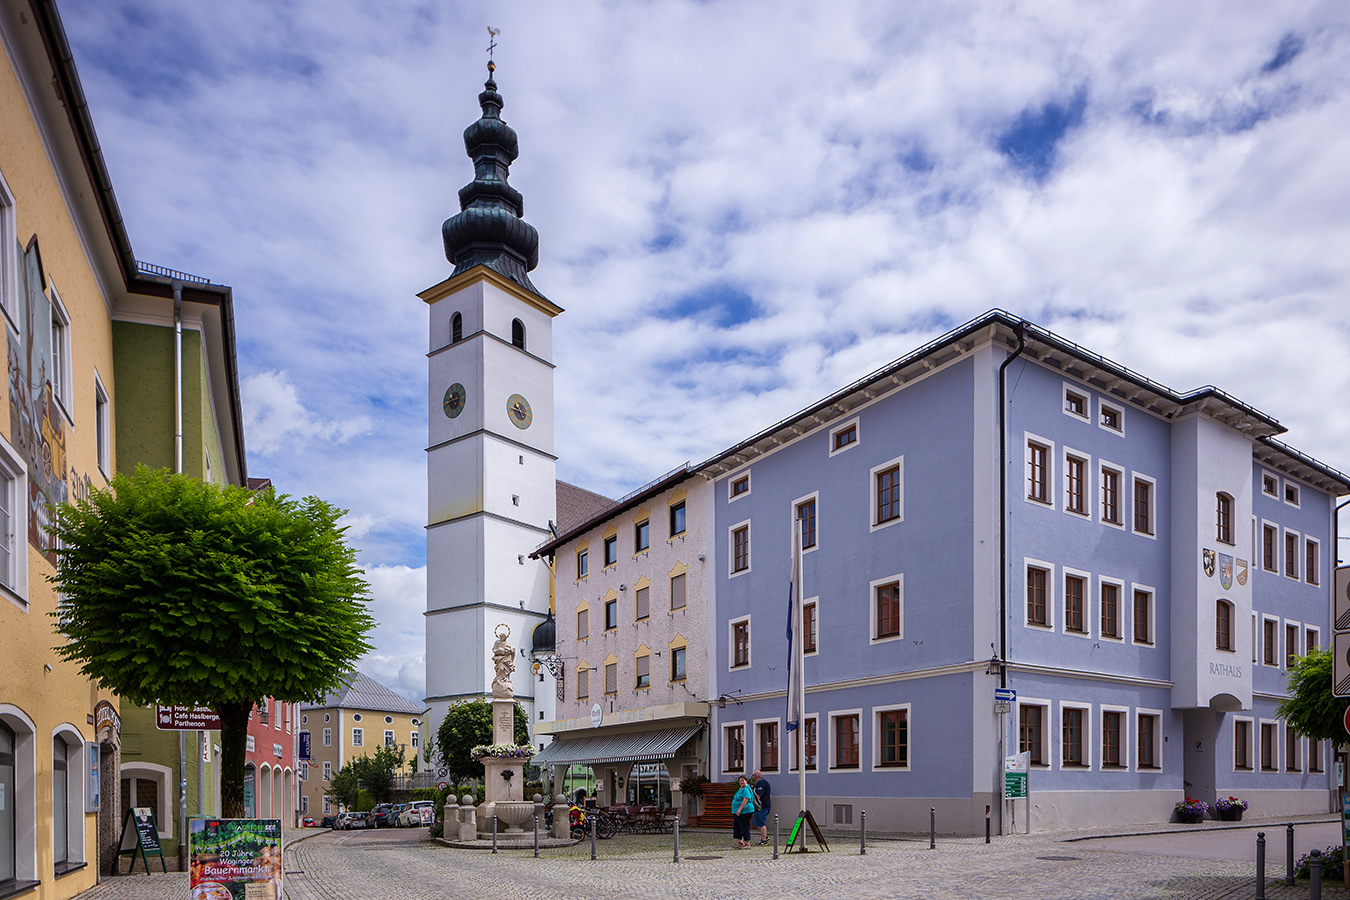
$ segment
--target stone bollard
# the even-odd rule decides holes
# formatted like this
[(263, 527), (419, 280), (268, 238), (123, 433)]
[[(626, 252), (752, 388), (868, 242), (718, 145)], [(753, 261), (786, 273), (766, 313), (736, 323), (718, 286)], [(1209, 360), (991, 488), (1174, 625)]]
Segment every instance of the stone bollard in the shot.
[(773, 856), (775, 860), (779, 858), (779, 815), (774, 813), (774, 833)]
[(1255, 900), (1266, 900), (1265, 895), (1265, 847), (1266, 841), (1264, 832), (1258, 832), (1256, 844), (1257, 866), (1257, 879)]
[(860, 855), (866, 855), (866, 811), (862, 809), (861, 814), (860, 837)]
[(1309, 869), (1311, 884), (1310, 900), (1321, 900), (1321, 879), (1322, 857), (1321, 851), (1315, 849), (1311, 851), (1309, 862)]
[(935, 849), (936, 843), (936, 812), (935, 808), (930, 808), (930, 849)]
[(555, 796), (553, 812), (554, 819), (552, 836), (559, 839), (570, 839), (569, 804), (565, 795), (561, 793)]
[(447, 840), (456, 841), (460, 839), (459, 816), (459, 808), (455, 797), (451, 795), (446, 798), (443, 808), (442, 817), (442, 837)]
[(1285, 884), (1288, 886), (1294, 886), (1294, 824), (1288, 823), (1286, 827), (1286, 869)]
[(470, 794), (466, 794), (461, 797), (460, 819), (460, 840), (464, 842), (477, 841), (476, 809), (474, 805), (474, 799)]
[(680, 861), (680, 828), (678, 816), (673, 823), (674, 863), (678, 864)]

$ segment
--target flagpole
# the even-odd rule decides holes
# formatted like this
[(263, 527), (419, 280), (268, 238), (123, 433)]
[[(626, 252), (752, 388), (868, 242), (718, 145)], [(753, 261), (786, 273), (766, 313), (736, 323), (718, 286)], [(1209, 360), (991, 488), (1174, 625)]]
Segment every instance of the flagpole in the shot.
[[(804, 616), (804, 594), (802, 578), (802, 550), (803, 522), (799, 515), (794, 521), (793, 582), (796, 593), (793, 613), (799, 637), (793, 646), (793, 665), (797, 667), (798, 710), (800, 717), (797, 733), (799, 773), (799, 811), (804, 814), (806, 807), (805, 718), (804, 646), (806, 638)], [(804, 836), (801, 843), (804, 849), (805, 843)]]

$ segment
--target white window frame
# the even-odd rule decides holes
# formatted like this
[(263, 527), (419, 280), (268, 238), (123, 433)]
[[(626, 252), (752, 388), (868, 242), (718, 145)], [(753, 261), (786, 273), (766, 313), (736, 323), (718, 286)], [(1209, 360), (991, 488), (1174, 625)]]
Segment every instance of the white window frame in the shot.
[[(1133, 494), (1126, 491), (1131, 487), (1123, 467), (1103, 459), (1098, 459), (1095, 469), (1098, 478), (1094, 497), (1096, 505), (1094, 519), (1101, 524), (1122, 531), (1126, 531), (1126, 511), (1132, 512)], [(1104, 499), (1101, 494), (1105, 481), (1104, 472), (1108, 470), (1117, 476), (1117, 513), (1122, 521), (1112, 522), (1104, 517)]]
[[(868, 624), (869, 644), (874, 645), (903, 640), (905, 635), (905, 596), (904, 573), (896, 573), (889, 576), (873, 580), (869, 584), (869, 594), (868, 605), (870, 616)], [(898, 583), (899, 617), (899, 632), (895, 635), (884, 637), (878, 637), (876, 633), (878, 619), (877, 588), (891, 583)]]
[(819, 491), (815, 491), (791, 501), (789, 512), (789, 529), (790, 541), (795, 539), (796, 531), (796, 513), (799, 506), (807, 502), (814, 502), (816, 509), (816, 540), (812, 546), (801, 551), (803, 556), (816, 551), (820, 545), (820, 529), (819, 524), (820, 510)]
[[(1262, 614), (1259, 620), (1261, 631), (1259, 639), (1260, 647), (1259, 664), (1265, 667), (1276, 668), (1283, 668), (1283, 655), (1282, 651), (1283, 633), (1281, 621), (1278, 616)], [(1272, 621), (1275, 625), (1274, 663), (1270, 664), (1265, 663), (1266, 655), (1265, 624)]]
[(86, 781), (88, 769), (85, 738), (73, 724), (66, 722), (53, 729), (51, 745), (54, 750), (56, 737), (61, 737), (67, 745), (66, 774), (67, 779), (66, 818), (66, 843), (67, 849), (66, 868), (85, 865), (85, 823), (87, 788)]
[[(1131, 533), (1152, 540), (1156, 540), (1159, 529), (1158, 505), (1159, 497), (1156, 478), (1133, 471), (1130, 473), (1128, 503), (1129, 529)], [(1134, 509), (1135, 503), (1135, 484), (1138, 480), (1150, 484), (1150, 495), (1148, 525), (1151, 531), (1141, 531), (1136, 528)]]
[[(910, 738), (913, 726), (911, 703), (872, 706), (872, 757), (871, 769), (872, 773), (905, 772), (911, 771), (912, 765), (911, 751), (914, 743)], [(907, 743), (906, 762), (903, 766), (881, 766), (881, 731), (879, 720), (882, 713), (902, 710), (905, 714)]]
[[(1072, 567), (1061, 566), (1058, 586), (1065, 587), (1064, 582), (1071, 576), (1081, 578), (1084, 584), (1083, 603), (1083, 620), (1086, 629), (1082, 632), (1071, 631), (1067, 627), (1067, 613), (1061, 617), (1060, 633), (1080, 638), (1094, 640), (1097, 633), (1095, 618), (1096, 605), (1093, 601), (1093, 579), (1090, 572)], [(1067, 589), (1059, 591), (1061, 597), (1067, 598)]]
[(9, 541), (10, 561), (8, 571), (0, 571), (0, 592), (6, 595), (18, 608), (29, 611), (27, 595), (28, 581), (28, 525), (27, 518), (28, 478), (23, 460), (4, 437), (0, 435), (0, 474), (9, 477), (8, 486), (0, 477), (0, 501), (8, 506), (11, 534), (0, 534), (0, 541)]
[[(1057, 604), (1061, 591), (1056, 590), (1057, 582), (1059, 577), (1058, 568), (1054, 563), (1028, 557), (1024, 558), (1022, 572), (1023, 599), (1022, 604), (1022, 620), (1025, 627), (1041, 631), (1055, 632), (1058, 619), (1057, 613)], [(1026, 572), (1030, 567), (1046, 571), (1046, 622), (1043, 624), (1027, 621), (1026, 614), (1029, 599)]]
[(364, 747), (364, 727), (353, 727), (351, 730), (351, 737), (350, 742), (352, 747)]
[[(804, 756), (805, 744), (805, 730), (807, 721), (812, 721), (816, 723), (817, 746), (817, 764), (814, 769), (808, 768), (808, 772), (820, 770), (820, 746), (819, 713), (802, 714), (799, 730), (802, 736), (802, 748)], [(791, 736), (789, 751), (789, 766), (786, 771), (790, 773), (798, 772), (803, 760), (797, 760), (796, 766), (792, 763), (798, 751), (798, 731), (783, 733)]]
[[(1024, 458), (1022, 469), (1022, 496), (1024, 501), (1040, 508), (1058, 509), (1058, 477), (1055, 466), (1057, 450), (1057, 443), (1030, 432), (1024, 432), (1023, 441)], [(1040, 500), (1032, 497), (1029, 490), (1030, 478), (1030, 460), (1032, 443), (1044, 447), (1046, 451), (1046, 500)]]
[[(759, 769), (762, 773), (780, 774), (785, 772), (787, 768), (783, 765), (785, 748), (784, 738), (789, 732), (785, 732), (780, 717), (752, 719), (754, 744), (753, 765), (748, 767), (747, 771), (752, 772)], [(764, 769), (764, 762), (760, 757), (760, 747), (759, 732), (760, 726), (771, 724), (777, 726), (778, 744), (778, 765), (774, 770)], [(752, 758), (748, 749), (746, 755), (748, 764)], [(795, 741), (795, 731), (791, 733)]]
[(331, 781), (332, 769), (332, 761), (323, 761), (322, 780), (326, 782)]
[[(728, 538), (727, 549), (728, 579), (747, 575), (752, 571), (753, 563), (753, 554), (752, 549), (753, 531), (750, 518), (728, 526), (726, 534)], [(746, 546), (746, 568), (739, 570), (735, 570), (735, 532), (741, 528), (745, 528), (747, 537)]]
[[(1163, 728), (1164, 718), (1162, 709), (1136, 707), (1131, 725), (1133, 731), (1130, 747), (1130, 769), (1137, 772), (1156, 773), (1162, 772), (1164, 768), (1165, 755), (1163, 751), (1164, 741), (1160, 740), (1163, 736)], [(1148, 715), (1156, 720), (1154, 753), (1156, 765), (1148, 767), (1143, 767), (1138, 758), (1138, 735), (1139, 731), (1138, 722), (1140, 718)]]
[[(1290, 727), (1289, 723), (1282, 721), (1280, 730), (1281, 746), (1283, 756), (1281, 772), (1305, 773), (1307, 768), (1305, 759), (1306, 737)], [(1288, 736), (1291, 729), (1296, 736), (1295, 750), (1297, 758), (1294, 768), (1288, 768)]]
[[(1310, 537), (1304, 534), (1303, 539), (1302, 556), (1299, 567), (1303, 582), (1312, 586), (1320, 586), (1323, 580), (1321, 571), (1322, 563), (1321, 543), (1318, 539)], [(1318, 579), (1312, 583), (1307, 580), (1307, 557), (1309, 544), (1316, 547), (1316, 558), (1315, 573)]]
[[(1264, 718), (1258, 718), (1253, 738), (1255, 746), (1256, 754), (1253, 760), (1253, 771), (1260, 773), (1278, 773), (1283, 771), (1283, 733), (1278, 719)], [(1272, 756), (1272, 766), (1269, 768), (1263, 767), (1260, 757), (1261, 730), (1268, 725), (1273, 727)]]
[[(1280, 479), (1277, 474), (1269, 470), (1262, 468), (1257, 468), (1261, 479), (1261, 491), (1262, 495), (1274, 498), (1278, 500), (1282, 499), (1281, 494)], [(1272, 479), (1274, 486), (1274, 491), (1269, 491), (1265, 490), (1266, 479)]]
[[(158, 808), (154, 810), (161, 840), (175, 837), (174, 810), (171, 787), (174, 783), (171, 770), (167, 766), (140, 760), (130, 763), (124, 760), (121, 765), (118, 788), (120, 793), (120, 780), (128, 778), (158, 782)], [(132, 793), (133, 803), (136, 795), (133, 783)], [(83, 814), (80, 824), (83, 828)]]
[[(855, 416), (829, 429), (827, 447), (828, 457), (833, 457), (837, 454), (841, 454), (858, 446), (861, 442), (861, 430), (859, 418)], [(849, 429), (851, 427), (855, 428), (855, 439), (845, 446), (835, 449), (835, 436)]]
[(384, 735), (384, 746), (396, 746), (396, 737), (394, 729), (385, 729), (383, 733)]
[[(1032, 769), (1046, 771), (1051, 770), (1061, 750), (1058, 746), (1060, 733), (1058, 724), (1054, 719), (1053, 703), (1050, 699), (1019, 696), (1014, 707), (1012, 725), (1013, 730), (1012, 744), (1020, 754), (1020, 713), (1022, 706), (1042, 708), (1042, 743), (1045, 750), (1045, 761), (1041, 763), (1030, 763)], [(1049, 736), (1045, 733), (1047, 729), (1051, 730)]]
[[(751, 495), (753, 487), (751, 476), (751, 472), (749, 468), (745, 468), (727, 476), (726, 484), (727, 488), (727, 500), (729, 504)], [(746, 483), (746, 490), (738, 494), (733, 494), (732, 489), (734, 484), (742, 480), (743, 478)]]
[[(1102, 772), (1111, 773), (1132, 772), (1130, 750), (1134, 733), (1130, 707), (1112, 704), (1102, 704), (1098, 709), (1097, 715), (1098, 747), (1097, 769)], [(1120, 764), (1108, 767), (1104, 760), (1104, 727), (1106, 713), (1119, 713), (1121, 722), (1120, 747)]]
[[(816, 648), (813, 650), (806, 651), (803, 643), (803, 657), (815, 657), (820, 651), (820, 645), (822, 636), (821, 621), (821, 603), (819, 595), (814, 597), (803, 598), (802, 602), (803, 608), (808, 605), (813, 605), (815, 609), (816, 635)], [(805, 631), (804, 614), (803, 617), (803, 632), (800, 638), (803, 642), (805, 639)]]
[[(1255, 773), (1260, 771), (1259, 748), (1259, 731), (1256, 724), (1256, 718), (1249, 716), (1233, 716), (1229, 731), (1230, 735), (1230, 766), (1232, 772), (1250, 772)], [(1236, 724), (1245, 721), (1248, 725), (1247, 757), (1250, 764), (1246, 769), (1238, 767), (1236, 761), (1237, 733)]]
[(4, 177), (0, 172), (0, 309), (17, 336), (21, 335), (15, 312), (16, 306), (19, 301), (19, 263), (15, 200)]
[[(1284, 548), (1281, 527), (1277, 522), (1261, 519), (1258, 525), (1256, 552), (1254, 554), (1253, 568), (1266, 574), (1277, 576), (1283, 576), (1283, 554)], [(1266, 569), (1264, 555), (1264, 538), (1268, 528), (1273, 530), (1274, 534), (1273, 547), (1273, 568)]]
[[(1094, 620), (1096, 632), (1101, 640), (1122, 644), (1127, 643), (1126, 635), (1132, 635), (1133, 601), (1133, 592), (1127, 589), (1127, 582), (1120, 578), (1098, 575), (1095, 594), (1097, 605), (1097, 615)], [(1102, 594), (1104, 585), (1114, 585), (1117, 589), (1117, 625), (1118, 635), (1114, 637), (1106, 635), (1101, 629)]]
[[(858, 717), (858, 725), (860, 732), (867, 721), (863, 708), (834, 710), (827, 712), (828, 726), (828, 772), (863, 772), (869, 767), (860, 758), (857, 767), (839, 767), (835, 756), (837, 744), (837, 735), (836, 722), (839, 717), (854, 715)], [(860, 757), (863, 749), (868, 746), (866, 737), (860, 733), (858, 737), (859, 753)], [(820, 749), (818, 745), (818, 771)], [(817, 732), (819, 744), (819, 728)]]
[[(1123, 437), (1125, 433), (1124, 422), (1124, 406), (1113, 402), (1107, 402), (1104, 398), (1098, 397), (1097, 412), (1096, 420), (1099, 428), (1108, 433)], [(1106, 408), (1114, 411), (1119, 424), (1119, 428), (1112, 428), (1103, 423), (1103, 412)]]
[(53, 357), (53, 371), (47, 374), (53, 385), (53, 395), (70, 428), (75, 424), (70, 412), (73, 407), (73, 391), (71, 349), (71, 320), (53, 280), (49, 276), (48, 285), (52, 319), (48, 326), (50, 330), (50, 346)]
[[(1055, 728), (1054, 739), (1058, 747), (1058, 764), (1056, 768), (1063, 771), (1085, 772), (1099, 770), (1096, 755), (1098, 741), (1095, 740), (1095, 729), (1100, 726), (1095, 720), (1092, 704), (1078, 701), (1060, 701), (1056, 707), (1057, 714), (1054, 722)], [(1082, 755), (1085, 762), (1081, 765), (1067, 764), (1064, 758), (1063, 745), (1063, 711), (1075, 709), (1084, 711), (1083, 740)]]
[[(1279, 658), (1279, 667), (1287, 672), (1289, 668), (1287, 662), (1289, 653), (1288, 638), (1288, 629), (1293, 626), (1299, 642), (1305, 639), (1302, 622), (1284, 618), (1280, 632), (1281, 638), (1281, 652)], [(1302, 644), (1297, 644), (1294, 649), (1295, 656), (1304, 656)]]
[(410, 749), (420, 749), (420, 731), (415, 730), (410, 733)]
[[(729, 620), (728, 625), (727, 665), (728, 671), (747, 670), (753, 667), (752, 653), (753, 643), (753, 634), (751, 622), (751, 615), (746, 615)], [(746, 663), (743, 667), (735, 665), (735, 625), (745, 623), (747, 633), (746, 652)]]
[[(1090, 521), (1093, 517), (1093, 503), (1096, 498), (1093, 475), (1094, 460), (1090, 455), (1062, 444), (1060, 457), (1061, 469), (1061, 476), (1064, 480), (1059, 486), (1063, 496), (1063, 502), (1060, 508), (1065, 514)], [(1068, 463), (1070, 456), (1082, 462), (1083, 478), (1083, 508), (1081, 512), (1070, 508), (1068, 500)]]
[(332, 802), (329, 796), (324, 796), (322, 799), (322, 813), (325, 818), (332, 814)]
[(322, 746), (331, 746), (331, 741), (332, 731), (331, 727), (326, 727), (323, 729), (322, 740)]
[[(871, 468), (869, 474), (869, 508), (867, 514), (871, 533), (905, 522), (905, 477), (904, 456), (900, 455)], [(898, 467), (899, 515), (884, 522), (876, 522), (877, 506), (879, 492), (877, 482), (878, 473)]]
[[(1061, 412), (1072, 419), (1083, 422), (1090, 422), (1093, 408), (1093, 393), (1077, 385), (1067, 382), (1063, 382), (1063, 390), (1061, 398)], [(1080, 414), (1071, 411), (1068, 407), (1068, 398), (1070, 393), (1083, 397), (1084, 412)]]
[(1308, 638), (1310, 633), (1316, 636), (1317, 648), (1321, 650), (1320, 633), (1320, 627), (1313, 625), (1305, 625), (1303, 633), (1301, 636), (1303, 643), (1301, 650), (1305, 652), (1299, 655), (1306, 655)]
[[(1295, 508), (1301, 508), (1301, 485), (1292, 479), (1286, 478), (1282, 481), (1280, 498), (1284, 504)], [(1288, 496), (1290, 489), (1292, 489), (1294, 494), (1294, 499), (1291, 501)]]
[[(746, 720), (721, 722), (721, 738), (719, 750), (719, 767), (722, 773), (728, 775), (737, 775), (744, 774), (748, 778), (753, 769), (748, 767), (750, 762), (750, 749), (746, 745), (749, 739), (747, 735), (747, 724)], [(743, 746), (742, 751), (742, 767), (738, 769), (729, 769), (729, 731), (737, 727), (741, 728)]]
[[(1157, 590), (1151, 586), (1139, 583), (1129, 583), (1129, 627), (1127, 632), (1129, 636), (1129, 643), (1139, 646), (1157, 647), (1156, 635), (1157, 619)], [(1136, 640), (1134, 634), (1134, 595), (1136, 591), (1146, 592), (1149, 596), (1148, 642), (1144, 643)]]
[[(1280, 533), (1281, 547), (1281, 565), (1279, 573), (1282, 577), (1290, 581), (1302, 583), (1303, 579), (1303, 574), (1302, 570), (1304, 561), (1301, 557), (1303, 546), (1303, 534), (1293, 529), (1283, 528)], [(1293, 561), (1294, 575), (1288, 574), (1289, 561), (1287, 550), (1291, 534), (1295, 540), (1295, 546), (1300, 552), (1300, 556)]]

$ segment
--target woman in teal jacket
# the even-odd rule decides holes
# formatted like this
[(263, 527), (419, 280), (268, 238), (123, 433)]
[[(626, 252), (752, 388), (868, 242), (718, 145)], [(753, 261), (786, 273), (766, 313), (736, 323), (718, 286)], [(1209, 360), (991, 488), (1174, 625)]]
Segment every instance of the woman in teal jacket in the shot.
[(750, 834), (751, 820), (754, 810), (754, 793), (745, 776), (741, 775), (738, 780), (738, 789), (735, 793), (732, 800), (733, 824), (733, 835), (737, 842), (738, 849), (744, 849), (750, 847)]

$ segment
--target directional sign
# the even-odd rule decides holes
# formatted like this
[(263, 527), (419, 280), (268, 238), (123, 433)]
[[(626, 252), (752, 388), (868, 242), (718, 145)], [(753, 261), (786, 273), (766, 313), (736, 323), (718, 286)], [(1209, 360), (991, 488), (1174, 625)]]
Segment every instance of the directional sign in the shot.
[(1014, 689), (1000, 688), (995, 688), (994, 697), (996, 701), (1014, 702), (1016, 699), (1016, 692)]
[(156, 710), (156, 727), (160, 730), (175, 731), (220, 730), (221, 726), (220, 718), (212, 707), (204, 706), (189, 706), (181, 705), (169, 706), (157, 705)]
[(1350, 633), (1339, 632), (1333, 635), (1333, 695), (1340, 697), (1350, 697)]

